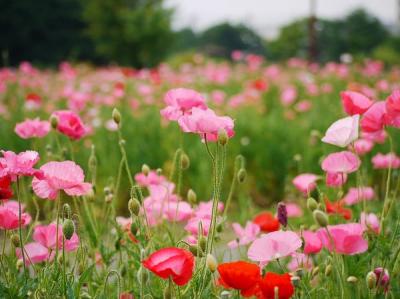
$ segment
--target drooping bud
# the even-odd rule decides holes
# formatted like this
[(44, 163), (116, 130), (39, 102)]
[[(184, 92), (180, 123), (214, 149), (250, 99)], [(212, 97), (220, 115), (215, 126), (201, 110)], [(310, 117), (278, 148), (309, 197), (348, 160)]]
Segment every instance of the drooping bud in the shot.
[(313, 268), (311, 273), (311, 277), (315, 277), (319, 272), (319, 267), (318, 266)]
[(120, 124), (121, 120), (121, 115), (118, 109), (116, 108), (114, 108), (112, 112), (112, 118), (114, 122), (118, 125)]
[(329, 223), (328, 218), (326, 214), (320, 210), (314, 210), (313, 213), (313, 217), (315, 221), (318, 225), (322, 227), (326, 227), (328, 224)]
[(188, 169), (190, 165), (190, 160), (187, 154), (183, 153), (181, 155), (181, 168), (184, 170)]
[(243, 168), (242, 168), (238, 171), (237, 176), (237, 178), (239, 183), (243, 183), (245, 181), (247, 174), (246, 170)]
[(75, 231), (75, 227), (73, 221), (70, 219), (66, 219), (63, 224), (62, 229), (64, 237), (68, 240), (70, 240), (72, 237)]
[(372, 289), (376, 287), (377, 281), (377, 275), (372, 271), (371, 271), (367, 274), (366, 278), (366, 282), (369, 289)]
[(193, 205), (194, 204), (197, 202), (197, 196), (195, 192), (191, 189), (189, 189), (187, 195), (188, 202)]
[(142, 173), (146, 176), (148, 175), (150, 171), (150, 167), (146, 164), (143, 164), (142, 167)]
[(377, 284), (387, 290), (388, 286), (389, 286), (390, 278), (388, 270), (381, 267), (379, 267), (374, 269), (374, 272), (377, 278)]
[(58, 125), (58, 118), (54, 115), (53, 114), (50, 118), (50, 122), (51, 126), (53, 129), (57, 129)]
[(12, 234), (10, 238), (11, 239), (11, 243), (16, 247), (20, 247), (20, 239), (18, 235), (16, 234)]
[(69, 204), (65, 203), (63, 206), (64, 216), (64, 218), (69, 219), (71, 218), (71, 208)]
[(128, 202), (128, 208), (131, 214), (137, 216), (139, 214), (140, 210), (140, 204), (137, 198), (133, 197)]
[(325, 276), (328, 276), (326, 277), (330, 276), (330, 275), (332, 271), (332, 265), (330, 264), (328, 264), (325, 269)]
[(279, 223), (285, 227), (287, 226), (288, 220), (286, 205), (282, 202), (279, 202), (277, 208), (277, 216)]
[(190, 246), (189, 244), (189, 250), (193, 255), (197, 256), (199, 253), (199, 247), (196, 245), (191, 244)]
[(218, 264), (215, 258), (212, 254), (207, 254), (206, 262), (207, 264), (208, 269), (213, 273), (216, 271)]
[(317, 201), (312, 197), (309, 197), (307, 200), (307, 208), (311, 211), (313, 211), (317, 209), (318, 205)]
[(357, 277), (353, 276), (348, 276), (350, 277), (347, 277), (346, 281), (353, 284), (357, 283), (358, 281)]
[(218, 140), (219, 144), (222, 144), (220, 145), (225, 146), (227, 143), (229, 139), (228, 135), (225, 129), (222, 128), (218, 130)]

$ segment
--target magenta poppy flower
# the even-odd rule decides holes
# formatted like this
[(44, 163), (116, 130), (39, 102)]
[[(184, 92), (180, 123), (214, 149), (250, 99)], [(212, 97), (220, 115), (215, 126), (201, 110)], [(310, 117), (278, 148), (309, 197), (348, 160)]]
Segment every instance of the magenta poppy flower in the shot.
[(376, 143), (380, 144), (384, 144), (388, 135), (384, 129), (382, 129), (382, 130), (374, 132), (366, 132), (362, 131), (361, 134), (362, 138), (370, 141)]
[[(31, 262), (34, 264), (40, 263), (52, 259), (52, 255), (51, 257), (48, 249), (44, 246), (39, 243), (35, 242), (30, 242), (32, 243), (25, 244), (24, 247), (24, 252), (29, 258), (25, 258), (25, 264), (28, 266)], [(22, 259), (22, 252), (20, 248), (16, 248), (16, 254), (18, 258), (18, 259)]]
[(355, 115), (338, 120), (331, 125), (326, 132), (324, 137), (322, 139), (323, 142), (341, 147), (345, 147), (347, 146), (358, 138), (358, 133), (359, 115)]
[(332, 173), (351, 173), (357, 171), (361, 163), (360, 159), (356, 155), (351, 152), (347, 151), (343, 151), (330, 154), (324, 159), (321, 166), (324, 171)]
[(396, 90), (391, 93), (391, 94), (386, 100), (386, 108), (387, 112), (388, 124), (395, 127), (400, 128), (400, 90)]
[(187, 114), (191, 114), (191, 110), (195, 107), (204, 110), (208, 109), (205, 103), (205, 99), (196, 91), (191, 89), (181, 88), (176, 88), (168, 91), (164, 97), (164, 101), (168, 106), (160, 111), (161, 115), (166, 119), (172, 121), (176, 121), (182, 116)]
[(380, 101), (375, 103), (366, 111), (361, 120), (361, 129), (365, 132), (371, 132), (369, 133), (377, 132), (382, 130), (386, 124), (386, 118), (387, 120), (386, 111), (386, 105), (384, 101)]
[(362, 212), (360, 216), (360, 222), (364, 230), (371, 230), (376, 233), (379, 234), (380, 232), (380, 222), (377, 216), (373, 213), (366, 213)]
[(0, 160), (0, 177), (9, 176), (14, 182), (18, 176), (27, 176), (40, 175), (40, 172), (32, 167), (38, 162), (39, 158), (39, 154), (35, 151), (27, 151), (17, 154), (11, 151), (1, 151), (3, 156)]
[(400, 157), (398, 157), (395, 153), (391, 152), (387, 154), (377, 153), (372, 159), (372, 163), (374, 168), (377, 169), (400, 168)]
[(347, 181), (347, 174), (345, 173), (334, 173), (328, 172), (326, 175), (326, 185), (330, 187), (340, 187), (344, 185)]
[(233, 223), (232, 226), (234, 231), (237, 238), (234, 240), (228, 243), (228, 247), (232, 248), (232, 249), (237, 247), (239, 246), (246, 245), (250, 243), (255, 240), (260, 231), (260, 227), (252, 222), (248, 221), (245, 227), (243, 227), (238, 223)]
[(87, 194), (91, 191), (92, 185), (84, 182), (84, 173), (80, 166), (71, 161), (65, 161), (61, 162), (49, 162), (41, 166), (42, 176), (41, 178), (34, 178), (32, 182), (32, 186), (35, 193), (38, 197), (52, 200), (56, 199), (59, 191), (64, 190), (67, 195), (74, 196), (82, 196)]
[(364, 252), (368, 250), (368, 241), (363, 238), (364, 229), (361, 224), (357, 223), (349, 223), (345, 224), (341, 224), (327, 227), (331, 236), (333, 240), (333, 245), (327, 233), (326, 228), (322, 228), (317, 231), (318, 236), (320, 239), (324, 247), (331, 251), (334, 251), (340, 254), (351, 255), (359, 254)]
[(316, 181), (318, 180), (318, 176), (314, 174), (310, 173), (306, 173), (298, 175), (294, 178), (292, 182), (297, 189), (301, 192), (306, 195), (310, 192), (314, 190), (316, 187)]
[(371, 151), (375, 143), (370, 140), (366, 139), (359, 139), (354, 142), (354, 148), (355, 152), (359, 155), (363, 155)]
[(270, 261), (288, 256), (294, 253), (298, 249), (302, 246), (302, 242), (299, 236), (295, 232), (289, 231), (276, 231), (263, 235), (254, 241), (250, 246), (248, 252), (248, 256), (251, 260), (260, 262), (262, 265), (266, 265)]
[(317, 234), (317, 233), (310, 231), (306, 231), (303, 231), (303, 236), (302, 234), (305, 244), (304, 249), (304, 253), (307, 254), (315, 254), (321, 251), (322, 247), (322, 243)]
[(294, 102), (296, 100), (297, 96), (297, 92), (296, 88), (292, 86), (287, 86), (289, 87), (286, 87), (282, 90), (280, 98), (281, 102), (284, 106), (288, 106)]
[(88, 133), (88, 129), (84, 125), (82, 121), (79, 116), (75, 113), (71, 111), (67, 110), (60, 110), (55, 112), (51, 115), (57, 117), (58, 121), (57, 128), (58, 131), (63, 134), (74, 140), (80, 139)]
[(191, 115), (184, 115), (179, 118), (178, 122), (183, 132), (199, 134), (203, 139), (206, 135), (207, 141), (211, 141), (215, 142), (218, 138), (218, 134), (219, 130), (224, 129), (226, 132), (229, 138), (234, 137), (234, 121), (230, 117), (224, 116), (217, 116), (213, 110), (209, 109), (205, 110), (195, 107), (193, 107)]
[(51, 127), (49, 122), (47, 121), (42, 121), (38, 118), (34, 119), (28, 119), (23, 122), (16, 124), (15, 129), (15, 133), (20, 137), (24, 139), (35, 138), (41, 138), (45, 136), (49, 133)]
[(368, 97), (360, 93), (352, 91), (344, 91), (340, 93), (340, 94), (342, 102), (345, 112), (349, 115), (364, 114), (373, 103)]
[(375, 193), (372, 187), (359, 187), (357, 188), (350, 188), (345, 196), (344, 195), (343, 201), (344, 201), (346, 205), (353, 205), (360, 202), (364, 200), (371, 200), (375, 197)]
[[(19, 226), (19, 206), (17, 201), (16, 201), (11, 200), (4, 203), (0, 207), (0, 228), (6, 230), (10, 230), (17, 229)], [(30, 223), (31, 221), (31, 216), (27, 213), (23, 211), (25, 207), (21, 206), (21, 212), (22, 210), (21, 219), (21, 226), (24, 227)]]

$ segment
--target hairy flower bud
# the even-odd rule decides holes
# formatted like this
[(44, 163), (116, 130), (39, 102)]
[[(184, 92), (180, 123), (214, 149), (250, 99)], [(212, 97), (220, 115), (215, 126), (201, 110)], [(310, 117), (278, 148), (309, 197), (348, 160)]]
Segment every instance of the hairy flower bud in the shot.
[(315, 221), (318, 225), (322, 227), (326, 227), (328, 224), (329, 223), (328, 218), (326, 214), (320, 210), (314, 210), (313, 212), (313, 216)]
[(63, 224), (62, 229), (64, 236), (67, 240), (70, 240), (72, 237), (75, 231), (75, 227), (73, 221), (70, 219), (66, 219)]
[(242, 168), (238, 171), (237, 176), (237, 178), (239, 183), (243, 183), (245, 181), (247, 174), (246, 170), (243, 168)]
[(131, 214), (137, 216), (139, 214), (140, 210), (140, 204), (137, 198), (134, 197), (130, 199), (128, 203), (128, 208)]
[(371, 289), (375, 288), (375, 287), (377, 283), (377, 275), (372, 271), (371, 271), (367, 274), (366, 278), (366, 282), (369, 289)]
[(120, 124), (121, 120), (121, 115), (118, 109), (116, 108), (114, 108), (112, 112), (112, 118), (114, 122), (118, 125)]
[(350, 283), (357, 283), (358, 281), (357, 277), (353, 276), (348, 276), (350, 277), (347, 277), (346, 281)]
[(205, 251), (207, 242), (206, 238), (204, 236), (200, 236), (199, 242), (198, 243), (202, 251)]
[(183, 153), (181, 155), (181, 168), (184, 170), (188, 169), (190, 165), (190, 160), (187, 154)]
[(187, 195), (188, 202), (193, 205), (194, 204), (197, 202), (197, 196), (195, 192), (191, 189), (189, 189)]
[(326, 277), (330, 276), (330, 275), (332, 271), (332, 265), (330, 264), (328, 264), (325, 269), (325, 276), (328, 276)]
[(207, 254), (206, 262), (207, 264), (208, 269), (213, 273), (216, 271), (218, 264), (215, 258), (212, 254)]
[(225, 146), (227, 143), (229, 139), (228, 135), (225, 129), (222, 128), (218, 130), (218, 140), (219, 144), (222, 144), (220, 145)]
[(149, 173), (150, 172), (150, 168), (147, 164), (143, 164), (142, 167), (142, 173), (147, 176)]
[(50, 118), (50, 123), (52, 128), (55, 129), (57, 128), (58, 124), (58, 117), (54, 115), (53, 114)]
[(317, 201), (312, 197), (309, 197), (307, 200), (307, 208), (311, 211), (313, 211), (317, 209), (318, 205)]

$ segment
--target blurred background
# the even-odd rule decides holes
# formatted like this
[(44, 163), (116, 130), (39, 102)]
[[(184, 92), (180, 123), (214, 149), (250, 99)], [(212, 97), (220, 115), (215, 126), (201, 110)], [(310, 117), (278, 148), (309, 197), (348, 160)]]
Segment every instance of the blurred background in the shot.
[(279, 61), (295, 56), (321, 62), (340, 60), (344, 53), (350, 53), (356, 59), (371, 57), (392, 64), (400, 63), (400, 1), (396, 0), (282, 0), (278, 1), (266, 0), (201, 0), (42, 0), (38, 1), (24, 0), (0, 0), (0, 41), (1, 65), (15, 65), (23, 61), (30, 61), (40, 66), (53, 66), (64, 60), (75, 62), (87, 62), (97, 65), (115, 64), (139, 67), (152, 67), (165, 60), (196, 52), (228, 59), (233, 50), (241, 50), (262, 55), (271, 61)]

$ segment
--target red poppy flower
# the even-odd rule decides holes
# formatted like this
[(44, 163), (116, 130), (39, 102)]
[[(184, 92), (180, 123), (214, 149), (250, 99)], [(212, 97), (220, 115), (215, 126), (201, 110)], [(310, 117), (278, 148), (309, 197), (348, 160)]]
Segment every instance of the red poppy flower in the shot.
[(278, 287), (278, 299), (289, 299), (294, 293), (294, 288), (291, 282), (291, 276), (287, 273), (283, 274), (279, 274), (268, 272), (260, 282), (260, 287), (263, 295), (265, 299), (275, 299), (275, 288)]
[(179, 248), (173, 247), (161, 249), (151, 254), (147, 259), (142, 262), (143, 266), (145, 267), (161, 278), (166, 279), (171, 278), (173, 282), (180, 286), (184, 285), (192, 278), (194, 265), (194, 257), (192, 253), (186, 250)]
[(232, 288), (241, 291), (241, 294), (245, 297), (250, 297), (255, 295), (256, 289), (261, 278), (259, 266), (255, 264), (243, 261), (236, 261), (238, 262), (223, 263), (218, 266), (218, 271), (220, 275), (219, 283), (226, 288)]
[(260, 91), (264, 91), (266, 90), (268, 86), (266, 82), (261, 79), (258, 79), (252, 82), (252, 87)]
[(11, 187), (11, 180), (9, 176), (5, 176), (1, 178), (0, 179), (0, 200), (3, 200), (10, 199), (13, 195)]
[(326, 212), (329, 214), (337, 214), (341, 215), (344, 219), (349, 220), (351, 219), (352, 215), (352, 211), (343, 207), (343, 201), (340, 200), (335, 202), (330, 202), (330, 201), (326, 199), (325, 202), (326, 208)]
[(254, 223), (260, 226), (261, 231), (266, 232), (271, 232), (279, 230), (280, 225), (279, 222), (272, 213), (268, 212), (263, 212), (259, 214), (254, 217), (253, 222)]
[(119, 299), (134, 299), (134, 296), (128, 292), (123, 292), (125, 293), (121, 293), (119, 297)]

